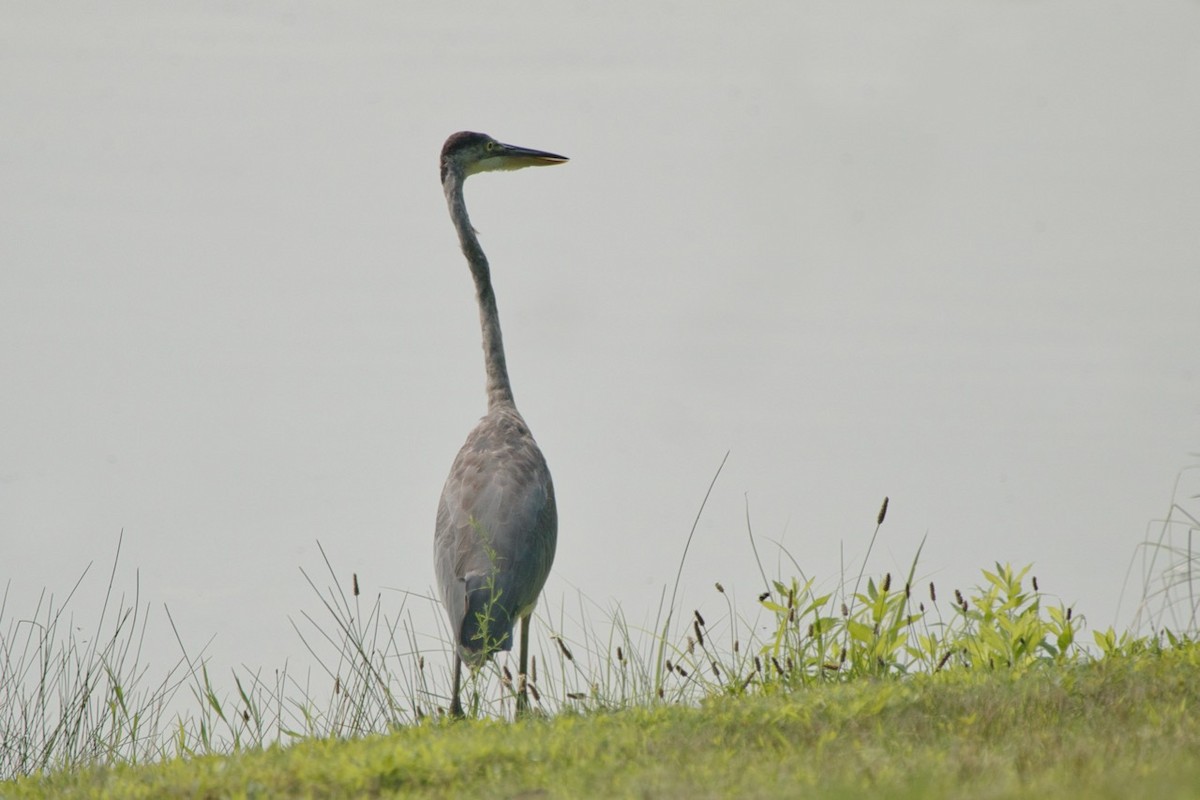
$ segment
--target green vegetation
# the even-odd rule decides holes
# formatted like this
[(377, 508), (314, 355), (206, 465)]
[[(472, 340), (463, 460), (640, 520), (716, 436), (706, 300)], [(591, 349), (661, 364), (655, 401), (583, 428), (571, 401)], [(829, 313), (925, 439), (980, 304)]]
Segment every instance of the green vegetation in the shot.
[[(1098, 630), (1085, 637), (1083, 616), (1043, 595), (1030, 569), (995, 564), (973, 589), (944, 591), (915, 579), (920, 550), (905, 576), (844, 577), (827, 590), (807, 576), (770, 580), (748, 613), (717, 583), (708, 602), (685, 616), (670, 602), (652, 626), (639, 630), (618, 613), (581, 614), (580, 632), (570, 635), (543, 610), (538, 625), (549, 632), (527, 678), (535, 714), (513, 722), (516, 677), (504, 653), (470, 676), (463, 689), (474, 719), (452, 723), (445, 715), (448, 646), (422, 649), (409, 623), (361, 600), (356, 576), (349, 591), (313, 587), (329, 617), (323, 625), (307, 615), (297, 631), (328, 677), (332, 692), (324, 703), (284, 671), (265, 682), (258, 673), (234, 673), (232, 692), (215, 687), (202, 654), (185, 654), (168, 678), (148, 685), (140, 657), (146, 615), (109, 588), (95, 631), (81, 644), (63, 604), (41, 597), (32, 617), (6, 623), (7, 593), (0, 605), (0, 782), (0, 798), (85, 797), (697, 796), (936, 796), (1195, 796), (1200, 777), (1200, 647), (1190, 623), (1178, 635), (1153, 623), (1149, 636)], [(1192, 597), (1190, 552), (1158, 547), (1155, 552), (1187, 556), (1186, 565), (1172, 559), (1173, 598)], [(886, 517), (886, 499), (870, 544)], [(190, 712), (176, 710), (191, 694)], [(1164, 604), (1181, 615), (1182, 601)]]
[(867, 680), (823, 684), (747, 697), (714, 696), (697, 707), (664, 705), (607, 713), (563, 714), (549, 720), (431, 722), (356, 741), (317, 740), (225, 757), (213, 756), (146, 766), (80, 770), (0, 786), (0, 795), (11, 798), (60, 797), (64, 798), (508, 796), (515, 797), (793, 797), (962, 797), (1195, 797), (1200, 775), (1200, 646), (1182, 644), (1166, 649), (1151, 645), (1115, 653), (1098, 662), (1031, 670), (957, 670), (902, 680)]

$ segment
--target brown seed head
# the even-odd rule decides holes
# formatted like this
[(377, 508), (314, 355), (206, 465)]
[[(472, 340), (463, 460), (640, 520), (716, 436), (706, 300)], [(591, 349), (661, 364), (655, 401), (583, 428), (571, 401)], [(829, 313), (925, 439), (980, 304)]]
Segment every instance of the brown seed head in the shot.
[(888, 505), (889, 499), (885, 496), (877, 517), (877, 525), (881, 525), (884, 520), (886, 516)]
[(567, 658), (567, 660), (572, 662), (574, 661), (572, 652), (566, 645), (562, 638), (556, 636), (555, 638), (563, 655)]

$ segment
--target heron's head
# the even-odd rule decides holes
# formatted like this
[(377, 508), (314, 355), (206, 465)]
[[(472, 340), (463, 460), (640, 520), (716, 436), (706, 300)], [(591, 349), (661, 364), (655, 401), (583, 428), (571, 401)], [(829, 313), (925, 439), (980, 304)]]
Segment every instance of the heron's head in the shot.
[(443, 182), (451, 171), (462, 178), (481, 172), (501, 170), (513, 170), (526, 167), (559, 164), (568, 161), (566, 157), (552, 153), (501, 143), (486, 134), (473, 132), (459, 132), (451, 135), (446, 141), (441, 152), (441, 175)]

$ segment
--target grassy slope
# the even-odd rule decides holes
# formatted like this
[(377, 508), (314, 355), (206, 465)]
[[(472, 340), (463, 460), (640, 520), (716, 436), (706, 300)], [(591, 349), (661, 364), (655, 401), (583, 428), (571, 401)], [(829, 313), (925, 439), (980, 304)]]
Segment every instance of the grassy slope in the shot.
[(862, 797), (868, 792), (883, 797), (1200, 797), (1200, 647), (1192, 645), (1161, 653), (1111, 657), (1090, 665), (1035, 670), (1018, 677), (1006, 672), (941, 674), (905, 681), (858, 681), (766, 696), (712, 699), (701, 708), (667, 707), (506, 723), (484, 721), (413, 727), (390, 736), (350, 742), (310, 741), (288, 748), (146, 766), (76, 772), (0, 785), (0, 797), (289, 797), (498, 796), (521, 797), (627, 796), (646, 797)]

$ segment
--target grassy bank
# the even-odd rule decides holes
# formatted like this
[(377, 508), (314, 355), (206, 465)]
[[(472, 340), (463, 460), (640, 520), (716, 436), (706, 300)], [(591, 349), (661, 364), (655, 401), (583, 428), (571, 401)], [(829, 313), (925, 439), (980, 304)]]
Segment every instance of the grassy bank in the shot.
[(718, 583), (686, 611), (673, 591), (649, 624), (631, 625), (618, 607), (603, 609), (581, 599), (576, 620), (544, 603), (537, 616), (541, 636), (528, 678), (536, 716), (513, 722), (516, 678), (509, 654), (500, 653), (465, 681), (468, 722), (450, 723), (445, 716), (449, 669), (447, 637), (422, 635), (399, 613), (361, 595), (357, 575), (343, 585), (329, 560), (327, 589), (304, 572), (324, 612), (293, 625), (327, 680), (242, 669), (218, 686), (204, 652), (192, 652), (171, 622), (183, 658), (166, 676), (156, 680), (140, 659), (150, 605), (115, 592), (113, 572), (89, 636), (68, 609), (79, 583), (61, 603), (43, 593), (32, 614), (10, 613), (7, 592), (0, 596), (0, 797), (389, 797), (764, 796), (893, 797), (981, 796), (1192, 797), (1200, 785), (1200, 647), (1197, 643), (1190, 552), (1156, 542), (1146, 576), (1157, 575), (1160, 559), (1176, 578), (1138, 606), (1180, 623), (1174, 635), (1152, 614), (1142, 621), (1150, 636), (1087, 629), (1083, 615), (1041, 589), (1031, 569), (996, 563), (973, 588), (939, 587), (918, 576), (919, 548), (906, 572), (868, 576), (864, 568), (888, 509), (885, 498), (861, 567), (829, 582), (799, 574), (762, 582), (748, 607)]
[(1027, 670), (959, 670), (904, 679), (825, 683), (743, 697), (714, 696), (697, 707), (663, 705), (609, 713), (565, 714), (547, 720), (431, 722), (356, 741), (305, 741), (291, 747), (133, 767), (77, 770), (0, 785), (3, 798), (80, 797), (160, 798), (473, 796), (488, 797), (717, 797), (860, 796), (909, 797), (1195, 797), (1200, 775), (1200, 646), (1182, 643), (1174, 648), (1134, 647), (1096, 662), (1035, 667)]

